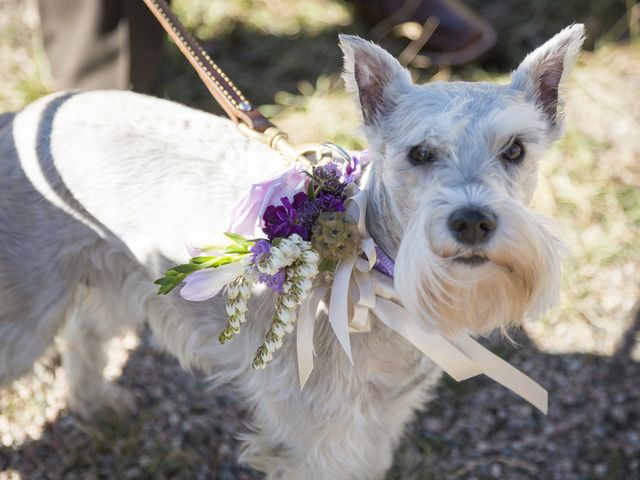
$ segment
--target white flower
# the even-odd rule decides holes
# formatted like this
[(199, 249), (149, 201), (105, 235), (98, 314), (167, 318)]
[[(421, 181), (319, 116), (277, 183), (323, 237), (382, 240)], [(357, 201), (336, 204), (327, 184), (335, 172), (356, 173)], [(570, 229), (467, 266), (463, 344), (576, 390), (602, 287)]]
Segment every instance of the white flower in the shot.
[(309, 248), (302, 253), (302, 257), (303, 261), (307, 264), (314, 264), (319, 262), (320, 258), (318, 253), (314, 250), (310, 248)]
[(247, 281), (248, 282), (243, 282), (240, 286), (240, 297), (244, 299), (249, 297), (251, 294), (252, 285)]
[(275, 334), (276, 338), (282, 338), (286, 332), (285, 331), (281, 323), (276, 323), (272, 325), (271, 331)]
[(295, 319), (295, 315), (291, 309), (284, 308), (280, 309), (276, 312), (276, 317), (285, 324), (292, 323)]
[(252, 285), (249, 279), (254, 277), (251, 273), (254, 269), (252, 265), (248, 264), (243, 275), (240, 276), (229, 284), (227, 288), (227, 299), (226, 310), (229, 317), (227, 325), (219, 336), (219, 340), (222, 344), (231, 339), (234, 335), (238, 333), (241, 325), (246, 321), (246, 313), (248, 309), (247, 303), (252, 293)]
[(292, 297), (288, 295), (284, 295), (282, 299), (282, 303), (285, 308), (290, 309), (294, 309), (298, 304)]
[(301, 276), (307, 278), (312, 278), (316, 276), (318, 272), (318, 269), (315, 264), (304, 264), (298, 269), (297, 273)]
[(318, 274), (319, 255), (311, 247), (311, 243), (304, 240), (296, 234), (281, 240), (277, 247), (272, 247), (271, 251), (274, 255), (269, 260), (269, 268), (286, 268), (286, 280), (283, 285), (283, 291), (278, 299), (271, 327), (262, 346), (257, 350), (253, 363), (254, 368), (264, 368), (268, 362), (272, 360), (274, 353), (281, 348), (284, 336), (294, 330), (297, 319), (297, 309), (307, 297), (312, 287), (313, 278)]
[(307, 278), (300, 278), (296, 284), (296, 286), (301, 293), (304, 293), (305, 298), (312, 286), (312, 282)]
[(265, 364), (271, 361), (273, 357), (272, 353), (265, 349), (261, 352), (260, 358)]
[(237, 282), (232, 282), (228, 284), (227, 291), (229, 297), (233, 297), (234, 298), (238, 296), (240, 292), (239, 291), (239, 286)]
[(223, 265), (214, 269), (210, 268), (197, 271), (186, 277), (185, 284), (180, 291), (180, 295), (187, 300), (194, 301), (201, 301), (206, 300), (218, 294), (226, 285), (238, 278), (246, 267), (242, 261), (238, 261)]

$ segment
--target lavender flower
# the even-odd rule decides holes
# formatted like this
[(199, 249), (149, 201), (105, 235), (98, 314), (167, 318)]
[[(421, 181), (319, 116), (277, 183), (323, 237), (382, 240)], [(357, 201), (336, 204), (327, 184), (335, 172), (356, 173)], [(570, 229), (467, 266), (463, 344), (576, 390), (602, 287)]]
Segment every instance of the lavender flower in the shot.
[(306, 229), (311, 230), (318, 216), (324, 212), (329, 211), (344, 211), (344, 198), (321, 190), (317, 197), (312, 200), (303, 192), (296, 194), (293, 204), (296, 209), (297, 221), (301, 225)]
[(342, 174), (338, 166), (335, 162), (327, 162), (329, 163), (317, 167), (313, 167), (312, 173), (314, 178), (321, 190), (337, 195), (341, 195), (344, 191), (345, 185), (342, 179)]
[(344, 176), (344, 182), (348, 184), (353, 183), (358, 181), (362, 175), (362, 168), (368, 164), (368, 155), (367, 151), (363, 151), (360, 156), (352, 156), (352, 162), (345, 164), (343, 178)]
[(277, 292), (281, 293), (286, 277), (285, 269), (281, 268), (276, 273), (272, 275), (260, 272), (257, 266), (266, 264), (269, 260), (272, 245), (266, 240), (262, 239), (257, 241), (255, 245), (250, 250), (252, 254), (253, 261), (252, 263), (258, 274), (258, 281), (267, 285), (271, 289)]
[(267, 240), (261, 239), (260, 238), (250, 250), (252, 254), (252, 259), (254, 264), (266, 261), (270, 253), (271, 245)]
[(270, 289), (276, 292), (282, 293), (283, 289), (283, 285), (286, 279), (286, 273), (285, 268), (281, 268), (280, 270), (273, 275), (269, 275), (264, 273), (259, 273), (259, 281), (266, 284)]

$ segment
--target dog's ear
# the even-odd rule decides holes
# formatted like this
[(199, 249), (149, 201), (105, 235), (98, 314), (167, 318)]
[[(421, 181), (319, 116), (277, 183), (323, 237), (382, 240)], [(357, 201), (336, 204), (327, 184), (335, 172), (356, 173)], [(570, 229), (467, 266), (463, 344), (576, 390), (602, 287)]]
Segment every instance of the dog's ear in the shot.
[(384, 115), (392, 110), (394, 105), (394, 99), (403, 91), (411, 86), (411, 79), (408, 71), (401, 66), (397, 60), (382, 48), (357, 36), (345, 35), (340, 35), (340, 43), (344, 56), (344, 70), (343, 77), (348, 91), (355, 94), (360, 105), (365, 125), (375, 125)]
[(559, 132), (561, 125), (561, 120), (563, 100), (560, 90), (564, 79), (566, 79), (568, 72), (575, 63), (578, 56), (585, 37), (584, 26), (579, 23), (566, 28), (528, 55), (512, 75), (512, 86), (524, 92), (528, 100), (533, 102), (543, 111), (547, 118), (552, 131)]

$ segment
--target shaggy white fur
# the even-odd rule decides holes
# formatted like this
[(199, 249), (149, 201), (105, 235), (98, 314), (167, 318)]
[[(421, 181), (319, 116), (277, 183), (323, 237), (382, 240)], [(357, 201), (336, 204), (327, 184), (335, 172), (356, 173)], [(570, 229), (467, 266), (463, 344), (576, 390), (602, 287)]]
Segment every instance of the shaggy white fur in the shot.
[[(185, 240), (207, 238), (228, 228), (230, 207), (249, 186), (283, 169), (277, 154), (240, 134), (229, 121), (165, 101), (121, 91), (58, 94), (37, 101), (18, 114), (0, 116), (0, 385), (25, 374), (60, 329), (65, 343), (64, 362), (70, 381), (69, 406), (87, 418), (103, 409), (130, 410), (132, 397), (104, 381), (105, 342), (123, 329), (148, 321), (158, 339), (188, 369), (203, 369), (216, 383), (232, 382), (253, 410), (253, 433), (247, 434), (242, 460), (274, 479), (382, 479), (405, 425), (439, 376), (439, 369), (396, 334), (374, 320), (372, 331), (351, 338), (355, 368), (350, 364), (322, 314), (315, 327), (316, 367), (303, 392), (299, 390), (294, 340), (289, 339), (266, 371), (252, 371), (250, 362), (267, 329), (274, 302), (271, 292), (258, 289), (251, 299), (249, 321), (235, 340), (223, 346), (216, 340), (227, 319), (222, 295), (204, 303), (187, 303), (176, 294), (158, 298), (153, 282), (168, 266), (186, 261)], [(396, 287), (408, 310), (448, 333), (465, 329), (478, 333), (520, 321), (526, 314), (537, 316), (553, 302), (558, 292), (561, 247), (547, 224), (526, 207), (535, 187), (539, 157), (559, 128), (557, 89), (578, 52), (583, 36), (582, 26), (572, 26), (528, 57), (507, 86), (461, 83), (414, 86), (400, 65), (380, 48), (355, 37), (342, 37), (347, 85), (355, 92), (362, 110), (373, 163), (364, 186), (371, 198), (367, 226), (379, 245), (397, 260)], [(494, 211), (499, 225), (488, 243), (472, 248), (457, 243), (446, 225), (452, 211), (463, 206), (477, 206)], [(500, 160), (501, 151), (516, 137), (523, 144), (527, 155), (517, 166)], [(416, 144), (432, 150), (433, 162), (414, 166), (406, 156)], [(489, 259), (476, 267), (455, 260), (472, 252)]]

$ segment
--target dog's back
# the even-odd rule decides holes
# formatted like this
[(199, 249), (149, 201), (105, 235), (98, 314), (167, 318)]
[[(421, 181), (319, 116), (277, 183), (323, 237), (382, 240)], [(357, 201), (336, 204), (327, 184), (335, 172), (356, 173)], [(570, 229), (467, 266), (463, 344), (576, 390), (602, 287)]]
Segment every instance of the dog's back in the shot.
[[(226, 228), (227, 218), (214, 215), (216, 211), (228, 211), (237, 194), (269, 170), (283, 169), (279, 158), (265, 147), (245, 138), (226, 120), (173, 103), (128, 92), (106, 91), (55, 94), (39, 100), (17, 113), (7, 113), (0, 116), (0, 384), (9, 382), (30, 370), (32, 364), (51, 342), (61, 325), (82, 300), (77, 293), (89, 287), (104, 291), (124, 283), (131, 270), (145, 271), (144, 283), (149, 294), (153, 294), (152, 278), (170, 263), (184, 260), (187, 254), (184, 243), (190, 236)], [(239, 160), (224, 152), (233, 143), (248, 152), (242, 159), (262, 166), (261, 172), (249, 165), (245, 176), (229, 175), (230, 166)]]
[[(0, 116), (0, 236), (2, 240), (0, 250), (0, 384), (9, 382), (30, 370), (33, 362), (51, 342), (62, 317), (60, 310), (53, 298), (59, 294), (54, 284), (45, 285), (37, 280), (46, 276), (50, 263), (47, 259), (49, 254), (42, 238), (36, 233), (41, 214), (48, 215), (46, 207), (37, 201), (38, 197), (22, 171), (14, 135), (14, 123), (18, 113), (5, 113)], [(45, 275), (37, 276), (38, 271)]]
[(60, 268), (58, 259), (62, 252), (62, 237), (69, 234), (76, 236), (80, 233), (74, 224), (67, 222), (65, 213), (47, 199), (44, 177), (45, 150), (36, 146), (37, 128), (28, 128), (25, 121), (39, 116), (46, 102), (40, 101), (17, 113), (5, 113), (0, 116), (0, 338), (0, 384), (9, 382), (29, 371), (33, 363), (52, 341), (65, 316), (75, 287), (76, 280), (71, 273)]

